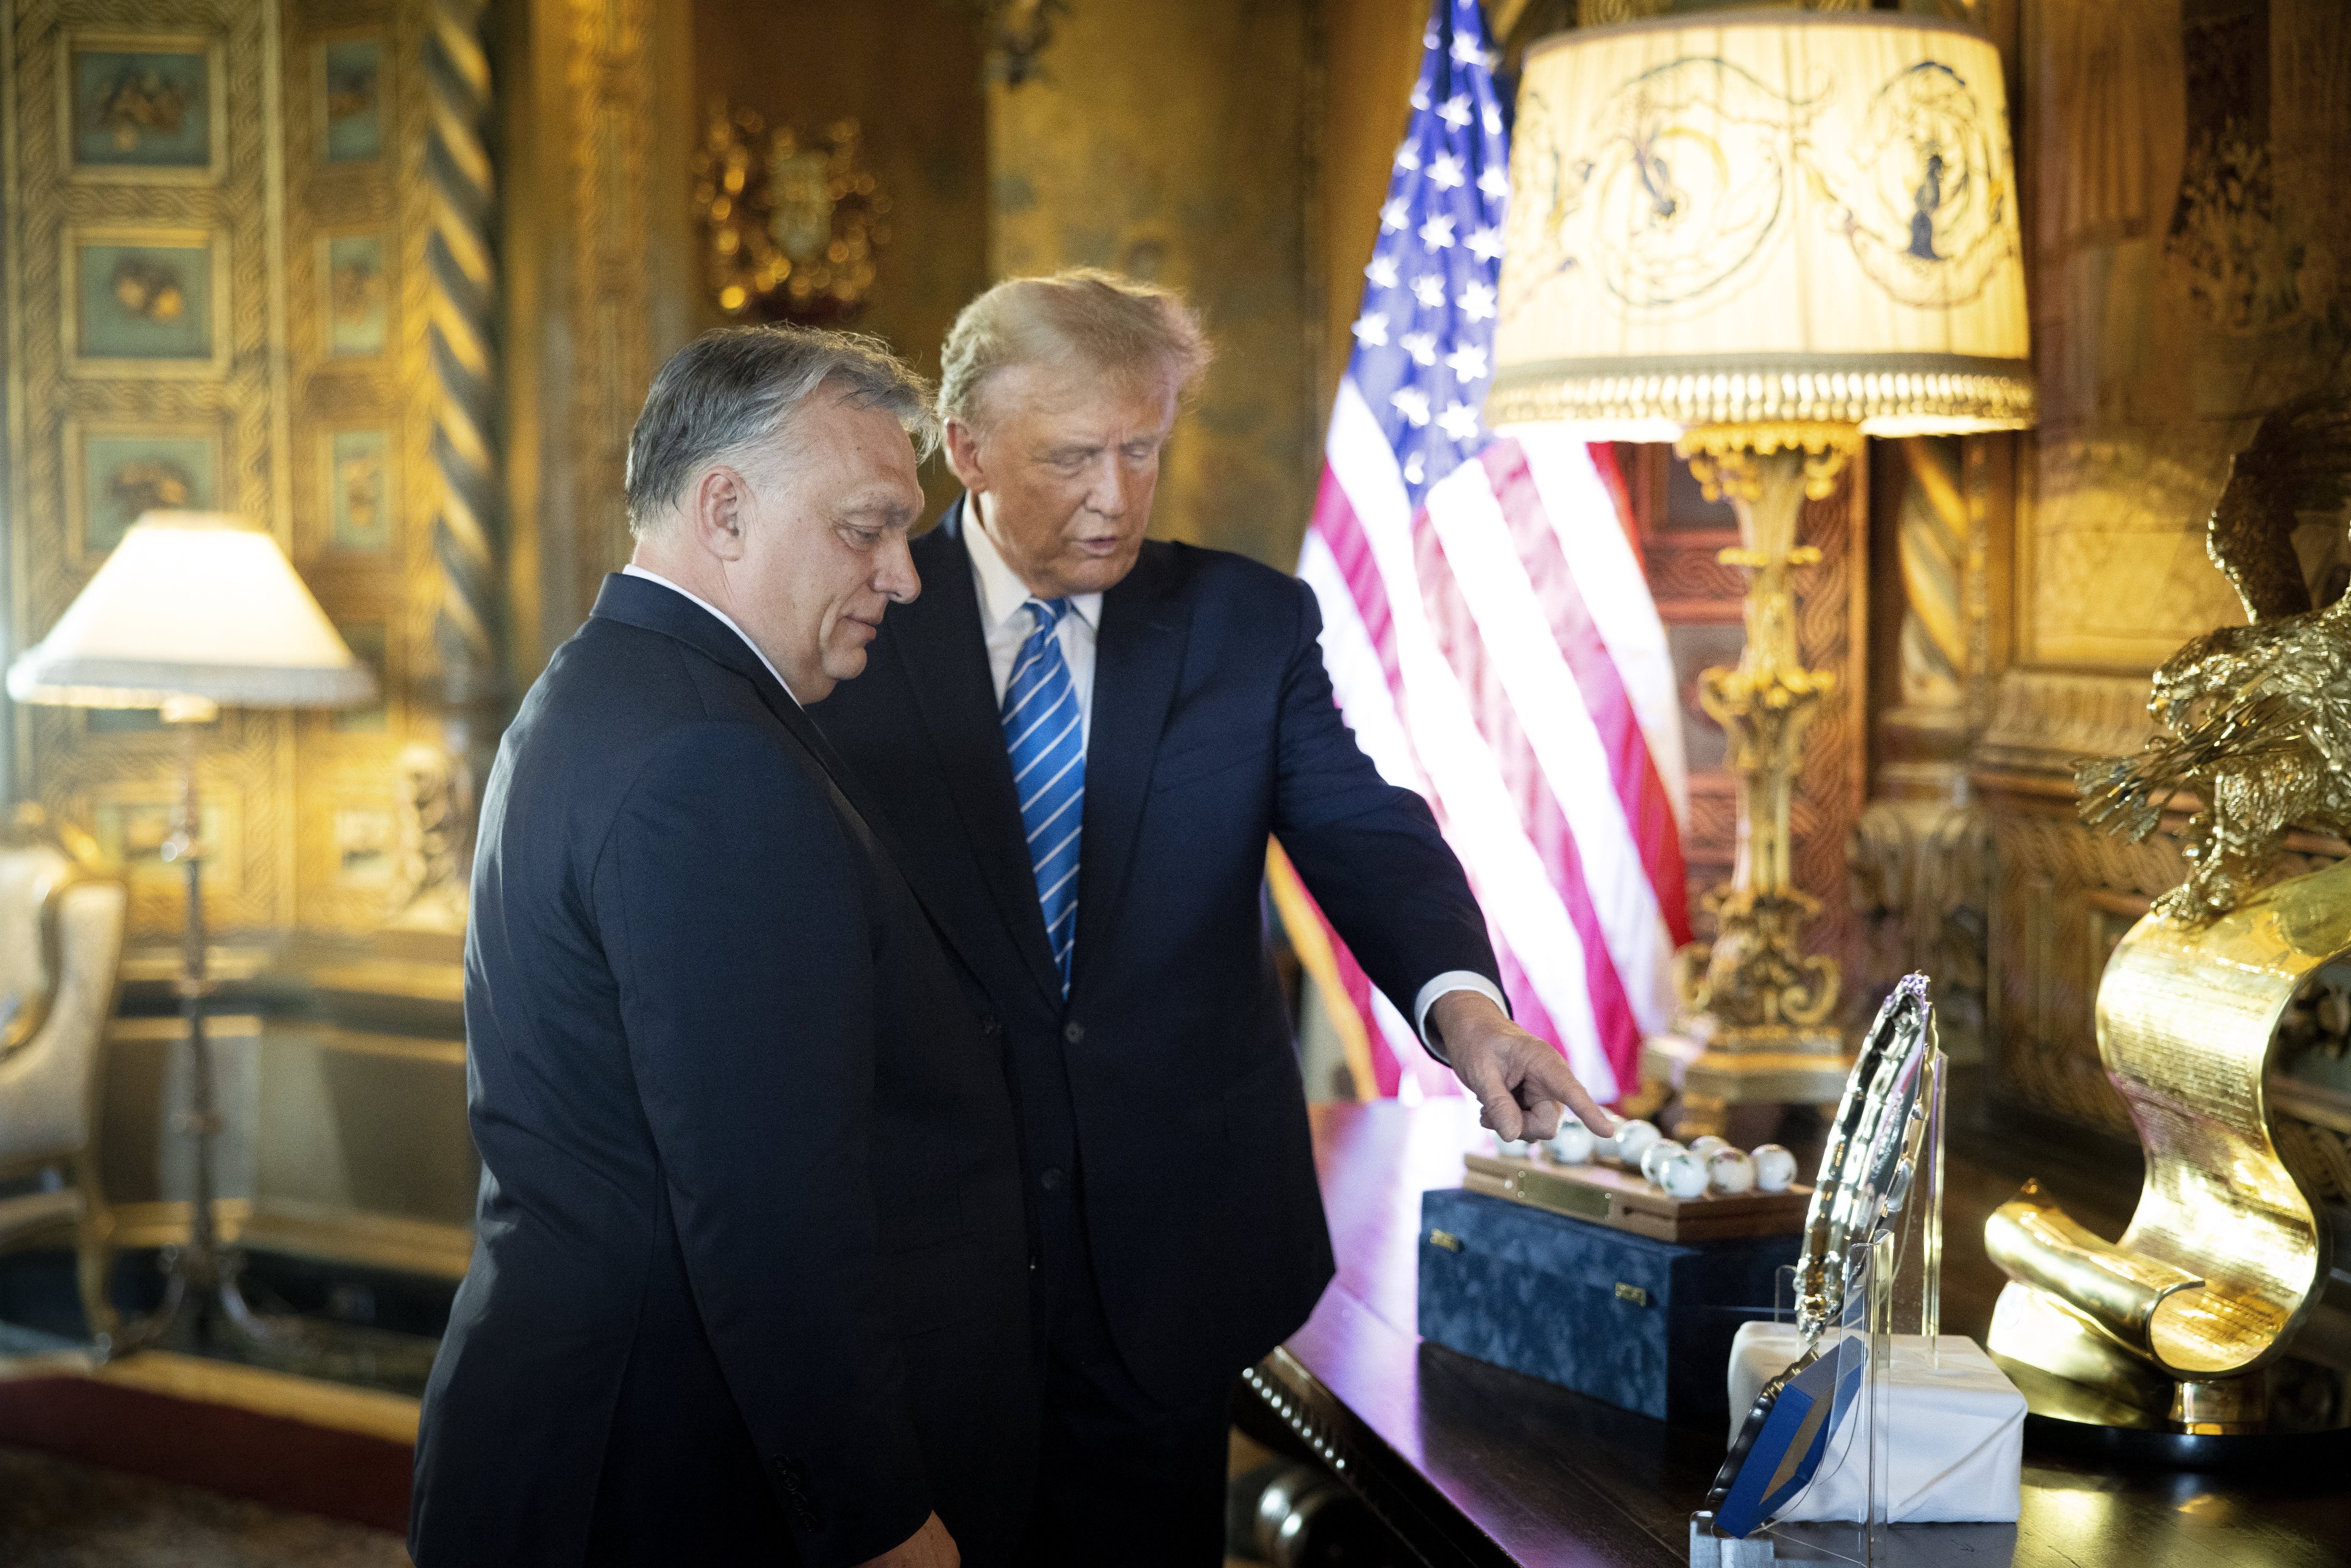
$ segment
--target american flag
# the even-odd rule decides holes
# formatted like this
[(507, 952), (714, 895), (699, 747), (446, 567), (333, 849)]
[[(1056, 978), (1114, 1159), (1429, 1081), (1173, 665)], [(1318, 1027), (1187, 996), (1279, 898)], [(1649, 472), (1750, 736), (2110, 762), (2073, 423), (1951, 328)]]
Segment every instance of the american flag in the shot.
[[(1477, 0), (1437, 0), (1354, 331), (1355, 347), (1329, 424), (1323, 476), (1298, 572), (1316, 591), (1325, 622), (1322, 651), (1347, 721), (1385, 777), (1425, 796), (1471, 879), (1488, 917), (1516, 1019), (1555, 1043), (1594, 1095), (1608, 1101), (1633, 1088), (1640, 1038), (1668, 1021), (1672, 952), (1690, 936), (1678, 832), (1687, 815), (1677, 693), (1662, 627), (1626, 531), (1613, 455), (1557, 426), (1495, 437), (1479, 421), (1489, 376), (1509, 187), (1507, 127)], [(1348, 1003), (1335, 1021), (1355, 1063), (1386, 1094), (1449, 1091), (1450, 1078), (1427, 1067), (1408, 1022), (1370, 986), (1277, 852), (1273, 888), (1301, 956)]]

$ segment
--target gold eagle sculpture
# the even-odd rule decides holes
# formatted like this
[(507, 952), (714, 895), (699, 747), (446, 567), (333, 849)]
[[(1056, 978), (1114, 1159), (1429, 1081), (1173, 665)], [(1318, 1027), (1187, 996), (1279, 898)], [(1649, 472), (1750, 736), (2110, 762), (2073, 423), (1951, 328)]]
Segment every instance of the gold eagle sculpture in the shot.
[(2250, 623), (2215, 630), (2185, 644), (2156, 673), (2147, 708), (2164, 728), (2133, 757), (2085, 759), (2074, 769), (2083, 820), (2137, 841), (2154, 832), (2171, 798), (2184, 790), (2203, 801), (2180, 835), (2190, 876), (2155, 904), (2157, 912), (2190, 925), (2203, 925), (2231, 911), (2262, 881), (2288, 829), (2297, 825), (2351, 838), (2351, 593), (2315, 604), (2293, 538), (2303, 514), (2339, 512), (2351, 494), (2351, 400), (2314, 394), (2281, 406), (2263, 418), (2251, 444), (2236, 454), (2207, 528), (2207, 553), (2237, 590)]

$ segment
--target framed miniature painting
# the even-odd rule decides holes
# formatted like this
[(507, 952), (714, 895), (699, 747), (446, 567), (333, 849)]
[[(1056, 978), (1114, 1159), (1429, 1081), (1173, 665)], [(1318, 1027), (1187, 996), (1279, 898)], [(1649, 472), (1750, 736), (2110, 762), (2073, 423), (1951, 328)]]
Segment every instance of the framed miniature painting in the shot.
[(394, 515), (390, 434), (383, 429), (330, 430), (321, 437), (329, 548), (340, 552), (378, 552), (390, 547)]
[(381, 354), (389, 336), (390, 295), (385, 241), (378, 235), (334, 235), (322, 242), (326, 350), (329, 358), (363, 358)]
[(319, 145), (321, 161), (329, 163), (364, 162), (380, 159), (385, 148), (387, 108), (385, 47), (380, 37), (363, 37), (332, 40), (319, 47)]
[(227, 272), (222, 237), (199, 230), (93, 228), (66, 231), (64, 269), (67, 300), (62, 323), (68, 371), (76, 374), (118, 376), (217, 376), (226, 368), (225, 301)]
[(225, 141), (221, 118), (224, 79), (221, 43), (202, 35), (68, 34), (61, 39), (61, 149), (68, 179), (145, 183), (209, 182), (222, 173)]
[(68, 423), (68, 510), (72, 545), (81, 563), (93, 566), (113, 549), (131, 523), (149, 510), (214, 510), (218, 508), (219, 437), (217, 430), (201, 426)]

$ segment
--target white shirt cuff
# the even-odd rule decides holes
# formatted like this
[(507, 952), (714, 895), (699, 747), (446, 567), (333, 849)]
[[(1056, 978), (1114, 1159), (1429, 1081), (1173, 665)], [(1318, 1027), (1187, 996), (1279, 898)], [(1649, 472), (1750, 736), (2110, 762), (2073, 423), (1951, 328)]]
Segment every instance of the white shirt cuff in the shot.
[(1442, 973), (1428, 981), (1418, 992), (1414, 1006), (1414, 1025), (1426, 1050), (1441, 1063), (1451, 1066), (1438, 1036), (1431, 1032), (1428, 1018), (1430, 1009), (1440, 997), (1455, 991), (1470, 991), (1487, 997), (1508, 1017), (1510, 1013), (1510, 1004), (1499, 988), (1486, 977), (1473, 971), (1458, 970)]

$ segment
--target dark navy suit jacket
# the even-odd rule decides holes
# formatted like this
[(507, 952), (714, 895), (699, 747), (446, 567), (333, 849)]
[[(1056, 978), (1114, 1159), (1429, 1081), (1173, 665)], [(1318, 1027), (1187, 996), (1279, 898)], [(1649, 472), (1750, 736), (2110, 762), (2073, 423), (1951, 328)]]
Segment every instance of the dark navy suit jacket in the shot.
[(484, 1165), (475, 1250), (424, 1399), (410, 1541), (421, 1567), (596, 1563), (853, 1564), (904, 1540), (935, 1507), (971, 1563), (1004, 1563), (1027, 1511), (1035, 1415), (1028, 1304), (1029, 1249), (1002, 1049), (971, 1008), (967, 984), (848, 794), (821, 735), (737, 634), (667, 586), (614, 575), (584, 627), (557, 653), (505, 736), (483, 804), (466, 959), (470, 1119)]
[(1405, 1009), (1427, 980), (1450, 970), (1498, 975), (1482, 915), (1424, 801), (1383, 781), (1342, 720), (1318, 648), (1320, 615), (1311, 591), (1292, 578), (1236, 555), (1154, 540), (1103, 601), (1092, 700), (1072, 987), (1065, 1004), (1049, 952), (998, 719), (960, 503), (913, 549), (925, 590), (914, 604), (892, 610), (862, 674), (811, 712), (881, 804), (879, 828), (922, 898), (974, 967), (1011, 1047), (1030, 1187), (1050, 1274), (1059, 1212), (1083, 1229), (1117, 1348), (1139, 1383), (1162, 1400), (1208, 1398), (1303, 1322), (1332, 1270), (1292, 1031), (1270, 960), (1260, 898), (1268, 839), (1276, 836), (1372, 979)]

